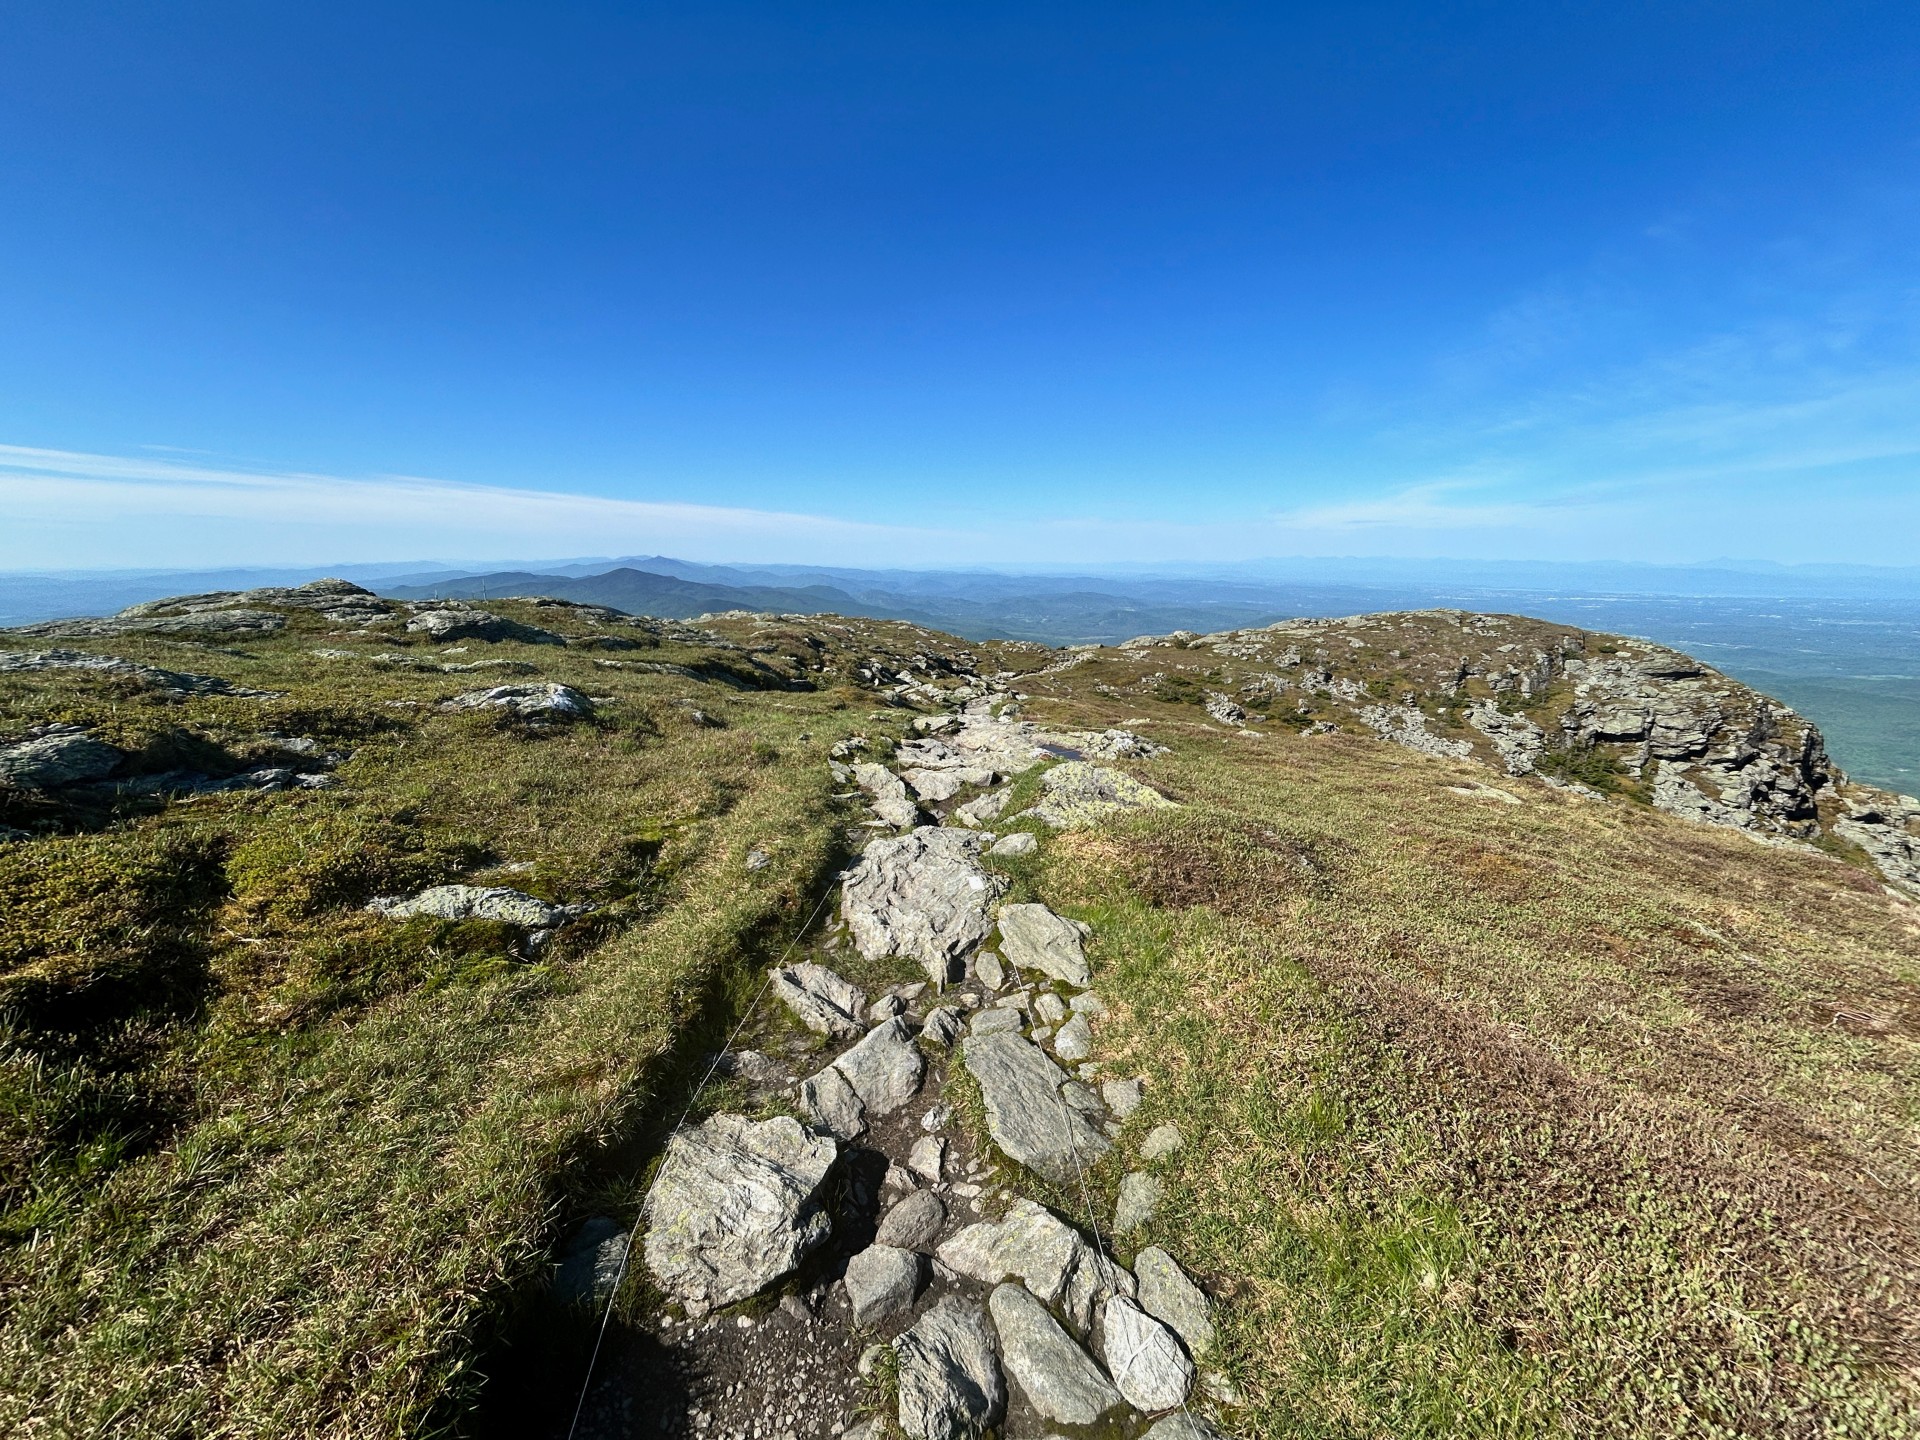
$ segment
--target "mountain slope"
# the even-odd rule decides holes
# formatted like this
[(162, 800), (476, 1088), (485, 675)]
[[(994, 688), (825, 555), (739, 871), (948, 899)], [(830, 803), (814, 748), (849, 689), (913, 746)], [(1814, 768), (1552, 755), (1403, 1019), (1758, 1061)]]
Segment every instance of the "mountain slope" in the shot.
[[(391, 1435), (432, 1426), (565, 1433), (595, 1318), (554, 1304), (548, 1263), (589, 1216), (633, 1217), (640, 1181), (681, 1107), (792, 1112), (797, 1098), (699, 1077), (724, 1036), (805, 1069), (823, 1041), (754, 997), (787, 944), (876, 988), (917, 973), (859, 959), (831, 920), (804, 928), (877, 821), (834, 754), (911, 766), (966, 704), (1019, 712), (1060, 742), (1004, 785), (992, 768), (919, 805), (936, 822), (997, 796), (997, 830), (1035, 835), (1032, 854), (983, 860), (1008, 891), (1089, 924), (1100, 1065), (1146, 1084), (1093, 1188), (1103, 1215), (1152, 1127), (1177, 1123), (1186, 1143), (1154, 1164), (1166, 1196), (1119, 1257), (1154, 1242), (1181, 1256), (1215, 1298), (1229, 1432), (1254, 1436), (1904, 1434), (1913, 1429), (1920, 1167), (1920, 917), (1899, 867), (1920, 815), (1839, 775), (1799, 716), (1665, 650), (1511, 616), (1388, 615), (1073, 651), (960, 641), (896, 622), (741, 615), (690, 626), (557, 601), (406, 603), (329, 585), (184, 599), (13, 638), (0, 662), (0, 1250), (0, 1422), (15, 1434)], [(1058, 832), (1034, 816), (1062, 752), (1082, 746), (1177, 803)], [(366, 909), (447, 881), (518, 890), (543, 907), (541, 925)], [(610, 1352), (616, 1365), (684, 1343), (638, 1265), (620, 1295)], [(721, 1322), (740, 1336), (798, 1323), (760, 1301)], [(995, 1156), (979, 1204), (1022, 1175)], [(837, 1354), (817, 1324), (790, 1341)]]

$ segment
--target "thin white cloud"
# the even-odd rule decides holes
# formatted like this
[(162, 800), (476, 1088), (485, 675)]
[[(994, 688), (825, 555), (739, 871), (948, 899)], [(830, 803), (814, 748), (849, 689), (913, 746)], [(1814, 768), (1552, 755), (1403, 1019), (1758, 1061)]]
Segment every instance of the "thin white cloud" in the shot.
[(267, 473), (159, 460), (0, 445), (0, 564), (15, 568), (117, 564), (230, 563), (237, 558), (299, 563), (345, 558), (374, 560), (488, 554), (629, 553), (644, 551), (770, 559), (808, 553), (925, 555), (953, 542), (948, 532), (806, 514), (678, 502), (645, 501), (401, 476), (348, 478), (307, 473)]

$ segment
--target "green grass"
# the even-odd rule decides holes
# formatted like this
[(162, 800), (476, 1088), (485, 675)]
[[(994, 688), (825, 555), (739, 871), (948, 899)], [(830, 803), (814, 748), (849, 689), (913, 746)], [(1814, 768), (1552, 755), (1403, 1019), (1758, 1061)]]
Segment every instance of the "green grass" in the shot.
[(1221, 1360), (1250, 1400), (1237, 1429), (1263, 1436), (1907, 1435), (1920, 1415), (1898, 1345), (1915, 1299), (1916, 1047), (1909, 1031), (1834, 1023), (1849, 995), (1866, 1015), (1896, 1016), (1920, 974), (1913, 916), (1850, 868), (1626, 807), (1572, 800), (1534, 785), (1520, 807), (1457, 803), (1444, 789), (1458, 769), (1364, 742), (1277, 738), (1187, 742), (1151, 770), (1187, 808), (1051, 841), (1032, 882), (1041, 897), (1093, 923), (1097, 986), (1116, 1010), (1099, 1042), (1109, 1073), (1143, 1073), (1148, 1097), (1124, 1141), (1171, 1118), (1188, 1143), (1161, 1165), (1170, 1188), (1153, 1229), (1131, 1242), (1166, 1244), (1223, 1298)]
[[(0, 728), (65, 717), (142, 751), (156, 734), (187, 735), (203, 765), (242, 764), (270, 729), (355, 745), (332, 790), (82, 807), (16, 804), (13, 815), (55, 833), (0, 849), (0, 1044), (0, 1294), (0, 1430), (21, 1435), (394, 1435), (459, 1421), (482, 1349), (544, 1272), (547, 1247), (569, 1217), (602, 1200), (611, 1156), (656, 1125), (750, 969), (800, 925), (843, 855), (850, 812), (829, 799), (826, 749), (872, 724), (869, 699), (823, 675), (814, 691), (746, 690), (678, 675), (604, 669), (571, 648), (472, 645), (603, 697), (596, 721), (547, 731), (434, 710), (434, 701), (490, 678), (311, 656), (306, 616), (286, 635), (249, 643), (246, 655), (127, 638), (97, 649), (287, 692), (277, 699), (159, 697), (51, 673), (0, 688)], [(366, 900), (457, 877), (596, 906), (536, 954), (510, 926), (389, 921), (363, 911)], [(787, 662), (741, 624), (742, 652), (653, 648), (647, 658), (709, 664), (734, 677)], [(906, 627), (873, 626), (844, 638), (837, 658), (852, 661)], [(765, 870), (745, 870), (750, 847), (773, 857)]]

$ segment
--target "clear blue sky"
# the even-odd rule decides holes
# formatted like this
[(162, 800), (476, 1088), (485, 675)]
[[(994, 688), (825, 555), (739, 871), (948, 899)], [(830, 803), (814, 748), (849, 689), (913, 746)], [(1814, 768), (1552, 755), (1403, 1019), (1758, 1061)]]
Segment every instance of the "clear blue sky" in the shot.
[(1231, 558), (1289, 553), (1920, 562), (1920, 8), (1910, 3), (1101, 5), (35, 3), (13, 0), (0, 27), (0, 566), (674, 552), (710, 558), (844, 560)]

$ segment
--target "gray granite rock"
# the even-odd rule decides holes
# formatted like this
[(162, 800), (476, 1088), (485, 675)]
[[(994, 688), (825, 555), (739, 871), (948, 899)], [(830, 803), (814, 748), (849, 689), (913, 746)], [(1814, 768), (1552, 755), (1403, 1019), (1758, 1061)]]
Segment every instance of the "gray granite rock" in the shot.
[(1026, 903), (1001, 906), (998, 916), (1003, 951), (1007, 960), (1021, 969), (1035, 969), (1068, 985), (1084, 988), (1091, 983), (1090, 969), (1083, 953), (1082, 932), (1077, 925), (1040, 904)]
[(973, 966), (975, 975), (980, 979), (981, 983), (990, 989), (999, 990), (1005, 983), (1006, 977), (1004, 967), (998, 955), (991, 951), (981, 951), (974, 957)]
[(1070, 828), (1096, 824), (1112, 816), (1142, 809), (1169, 808), (1173, 803), (1146, 785), (1125, 773), (1085, 761), (1067, 761), (1051, 769), (1042, 779), (1043, 799), (1027, 813), (1055, 828)]
[(959, 960), (986, 938), (992, 927), (990, 908), (1006, 883), (978, 865), (979, 837), (968, 832), (942, 827), (920, 827), (903, 836), (872, 842), (844, 880), (841, 911), (861, 955), (871, 960), (898, 954), (918, 960), (936, 985), (957, 977)]
[(830, 1065), (801, 1083), (800, 1108), (818, 1126), (842, 1141), (852, 1140), (864, 1133), (866, 1128), (865, 1107), (844, 1074), (834, 1066)]
[(565, 639), (556, 633), (510, 620), (495, 614), (457, 602), (447, 602), (420, 609), (405, 622), (405, 630), (438, 641), (461, 640), (479, 640), (484, 642), (517, 641), (521, 643), (548, 645), (565, 645)]
[(1141, 1143), (1140, 1156), (1143, 1161), (1154, 1162), (1177, 1151), (1185, 1142), (1178, 1127), (1170, 1122), (1154, 1127)]
[(985, 825), (998, 818), (1006, 806), (1010, 791), (1003, 787), (979, 796), (956, 807), (952, 814), (964, 824), (976, 827)]
[(1085, 1016), (1077, 1013), (1059, 1028), (1053, 1040), (1055, 1052), (1063, 1061), (1076, 1062), (1087, 1059), (1093, 1052), (1093, 1039), (1091, 1029)]
[(829, 968), (813, 963), (773, 968), (770, 981), (773, 992), (811, 1030), (837, 1040), (861, 1034), (865, 1028), (859, 1018), (866, 1003), (865, 992)]
[(936, 1135), (926, 1135), (915, 1141), (909, 1152), (907, 1167), (909, 1171), (930, 1183), (937, 1182), (941, 1177), (946, 1147), (946, 1140)]
[(898, 828), (913, 826), (919, 817), (918, 808), (908, 795), (904, 781), (883, 766), (871, 763), (858, 763), (852, 767), (853, 779), (870, 797), (875, 814), (884, 821)]
[(988, 1307), (999, 1338), (1000, 1352), (1008, 1375), (1043, 1419), (1059, 1423), (1088, 1426), (1125, 1403), (1119, 1391), (1075, 1340), (1065, 1332), (1044, 1306), (1020, 1284), (1001, 1284), (991, 1294)]
[(1101, 1094), (1107, 1107), (1116, 1118), (1124, 1121), (1137, 1111), (1142, 1101), (1142, 1082), (1138, 1079), (1118, 1079), (1105, 1082), (1101, 1087)]
[(784, 1115), (755, 1123), (742, 1115), (722, 1114), (674, 1134), (646, 1204), (645, 1259), (660, 1286), (696, 1315), (756, 1294), (794, 1270), (832, 1231), (820, 1192), (839, 1152), (833, 1140), (811, 1136), (797, 1121)]
[(1034, 1001), (1034, 1011), (1042, 1022), (1052, 1025), (1059, 1025), (1069, 1013), (1066, 1003), (1054, 992), (1042, 992)]
[(911, 1308), (925, 1279), (927, 1264), (925, 1257), (911, 1250), (875, 1243), (848, 1260), (844, 1281), (856, 1326), (868, 1327)]
[(498, 686), (462, 693), (441, 704), (439, 708), (444, 711), (502, 710), (519, 717), (544, 720), (579, 719), (593, 715), (593, 705), (587, 696), (567, 685), (548, 682)]
[(1147, 1314), (1131, 1299), (1116, 1296), (1104, 1305), (1101, 1321), (1101, 1347), (1118, 1390), (1132, 1405), (1149, 1414), (1183, 1405), (1194, 1376), (1194, 1367), (1171, 1328)]
[(991, 1285), (1018, 1278), (1045, 1305), (1056, 1306), (1081, 1335), (1090, 1331), (1102, 1302), (1114, 1295), (1133, 1295), (1136, 1286), (1131, 1274), (1096, 1249), (1078, 1231), (1035, 1202), (1019, 1196), (1001, 1219), (968, 1225), (940, 1244), (937, 1253), (940, 1262), (955, 1273)]
[(939, 1006), (929, 1012), (922, 1025), (922, 1036), (930, 1041), (943, 1047), (951, 1045), (959, 1036), (964, 1024), (963, 1012), (959, 1008), (951, 1006)]
[(1190, 1355), (1197, 1357), (1204, 1355), (1213, 1345), (1215, 1334), (1210, 1301), (1167, 1251), (1158, 1247), (1147, 1247), (1136, 1256), (1134, 1267), (1140, 1305), (1148, 1313), (1171, 1327), (1181, 1339)]
[(874, 1027), (863, 1039), (832, 1063), (846, 1077), (871, 1119), (893, 1113), (917, 1094), (925, 1072), (925, 1060), (914, 1041), (913, 1027), (905, 1017), (896, 1017)]
[(881, 1219), (876, 1235), (876, 1243), (899, 1249), (926, 1252), (933, 1246), (946, 1222), (946, 1209), (938, 1194), (929, 1189), (914, 1191), (895, 1203)]
[(565, 907), (555, 906), (511, 888), (457, 884), (432, 887), (410, 898), (387, 897), (375, 900), (366, 908), (394, 919), (427, 916), (450, 920), (480, 919), (497, 921), (533, 929), (548, 929), (577, 912)]
[(995, 1425), (1004, 1413), (1007, 1393), (996, 1361), (993, 1335), (981, 1307), (949, 1295), (940, 1299), (892, 1344), (897, 1358), (899, 1398), (897, 1416), (901, 1429), (913, 1440), (973, 1440)]
[(50, 726), (38, 736), (0, 748), (0, 787), (24, 790), (46, 790), (101, 779), (110, 774), (125, 757), (119, 749), (95, 738), (80, 726)]
[(1018, 1008), (995, 1006), (978, 1012), (969, 1026), (970, 1033), (975, 1036), (1017, 1032), (1023, 1028), (1024, 1020)]
[(1086, 1116), (1064, 1102), (1061, 1093), (1069, 1078), (1045, 1053), (1015, 1033), (971, 1035), (961, 1044), (962, 1062), (980, 1085), (988, 1126), (994, 1142), (1007, 1156), (1057, 1184), (1069, 1183), (1110, 1149), (1110, 1142)]
[(1038, 840), (1032, 833), (1023, 831), (1002, 836), (989, 846), (986, 854), (1011, 858), (1016, 858), (1033, 854), (1038, 850)]
[(1163, 1192), (1162, 1183), (1154, 1176), (1141, 1172), (1132, 1172), (1123, 1177), (1119, 1189), (1114, 1222), (1114, 1234), (1120, 1235), (1126, 1234), (1150, 1222)]

